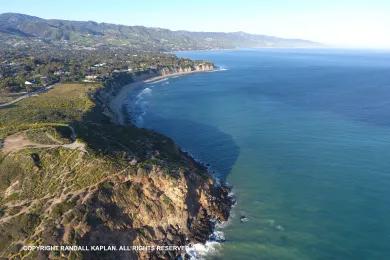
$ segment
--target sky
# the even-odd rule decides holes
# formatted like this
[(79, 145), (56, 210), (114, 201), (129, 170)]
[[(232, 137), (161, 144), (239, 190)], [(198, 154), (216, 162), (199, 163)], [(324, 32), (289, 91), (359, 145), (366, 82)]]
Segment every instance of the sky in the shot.
[(178, 30), (229, 32), (242, 31), (250, 33), (271, 35), (280, 37), (305, 39), (319, 42), (336, 47), (379, 48), (390, 48), (390, 0), (194, 0), (66, 0), (62, 1), (46, 0), (0, 0), (0, 13), (11, 12), (23, 13), (40, 17), (83, 21), (87, 20), (128, 25), (140, 25)]

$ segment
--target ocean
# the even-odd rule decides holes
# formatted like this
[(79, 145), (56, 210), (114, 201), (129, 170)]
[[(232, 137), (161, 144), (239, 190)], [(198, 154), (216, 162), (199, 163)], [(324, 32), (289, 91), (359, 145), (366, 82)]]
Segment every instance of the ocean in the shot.
[(215, 175), (231, 184), (237, 200), (229, 222), (221, 229), (227, 241), (214, 246), (217, 251), (210, 251), (205, 259), (390, 259), (390, 51), (308, 49), (259, 49), (255, 50), (240, 50), (179, 52), (179, 56), (212, 61), (221, 68), (217, 72), (200, 73), (174, 78), (150, 84), (131, 97), (134, 101), (129, 109), (138, 126), (153, 129), (172, 138), (185, 150), (201, 161), (208, 164)]

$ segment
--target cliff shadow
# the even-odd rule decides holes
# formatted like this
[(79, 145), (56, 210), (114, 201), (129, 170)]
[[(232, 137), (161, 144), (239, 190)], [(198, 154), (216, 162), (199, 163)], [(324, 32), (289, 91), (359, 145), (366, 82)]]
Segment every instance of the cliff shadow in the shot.
[(214, 176), (224, 181), (232, 169), (240, 153), (240, 148), (235, 142), (231, 135), (228, 134), (213, 126), (185, 119), (165, 118), (159, 116), (151, 113), (147, 116), (153, 120), (147, 122), (148, 129), (152, 129), (165, 135), (173, 139), (183, 151), (188, 153), (196, 160), (205, 165)]

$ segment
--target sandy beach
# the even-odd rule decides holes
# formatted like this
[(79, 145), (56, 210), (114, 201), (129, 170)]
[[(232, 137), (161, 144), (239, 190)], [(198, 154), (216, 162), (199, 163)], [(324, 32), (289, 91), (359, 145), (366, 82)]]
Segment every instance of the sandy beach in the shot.
[(147, 77), (143, 77), (138, 79), (134, 82), (127, 85), (123, 86), (120, 90), (116, 95), (111, 97), (108, 105), (112, 113), (112, 120), (116, 123), (122, 125), (126, 123), (125, 117), (127, 116), (124, 112), (123, 108), (127, 101), (130, 94), (134, 89), (138, 88), (142, 88), (144, 84), (151, 83), (162, 80), (168, 78), (187, 75), (190, 74), (205, 72), (211, 72), (216, 70), (196, 70), (184, 72), (177, 72), (169, 74), (156, 76)]

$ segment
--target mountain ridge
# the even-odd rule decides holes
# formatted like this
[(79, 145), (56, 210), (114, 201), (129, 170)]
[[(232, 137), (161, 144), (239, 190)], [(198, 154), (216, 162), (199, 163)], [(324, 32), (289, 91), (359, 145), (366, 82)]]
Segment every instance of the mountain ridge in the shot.
[(0, 15), (0, 32), (4, 37), (24, 39), (27, 38), (34, 38), (52, 42), (65, 41), (85, 46), (105, 45), (118, 46), (130, 46), (135, 49), (144, 50), (170, 51), (177, 50), (208, 49), (243, 48), (268, 47), (320, 47), (321, 43), (298, 39), (288, 39), (265, 35), (251, 34), (243, 32), (208, 32), (181, 30), (175, 31), (159, 27), (131, 26), (108, 23), (100, 23), (93, 21), (75, 21), (55, 19), (45, 19), (34, 16), (16, 13), (4, 13)]

